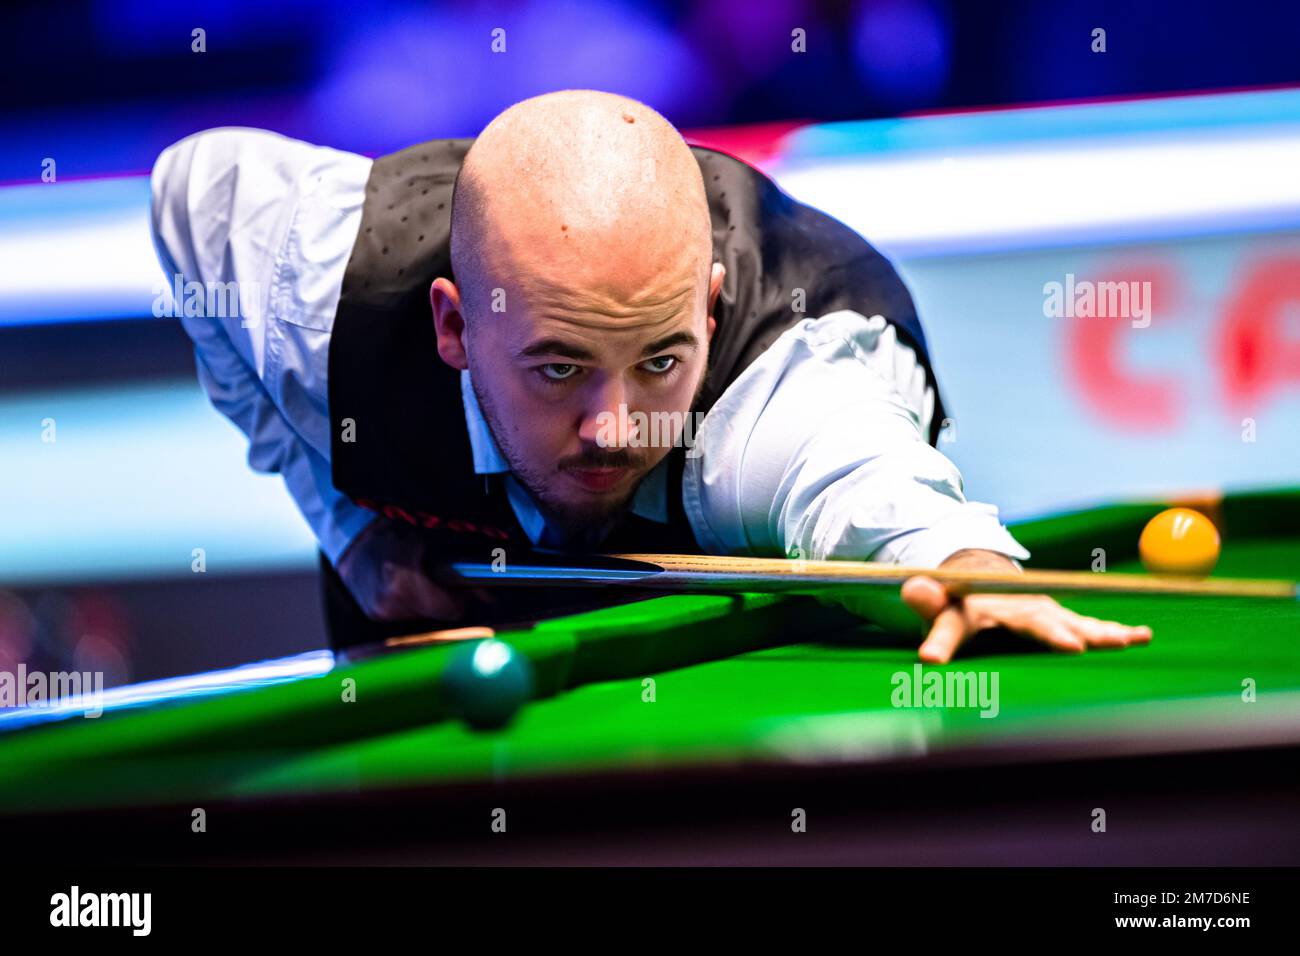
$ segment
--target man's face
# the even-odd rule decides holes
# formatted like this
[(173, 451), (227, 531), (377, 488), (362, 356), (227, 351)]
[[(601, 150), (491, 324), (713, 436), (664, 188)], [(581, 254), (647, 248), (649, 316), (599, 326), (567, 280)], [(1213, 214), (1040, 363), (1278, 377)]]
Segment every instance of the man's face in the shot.
[[(680, 268), (604, 287), (575, 282), (579, 295), (546, 282), (519, 280), (489, 292), (505, 304), (502, 312), (486, 311), (468, 318), (462, 341), (475, 392), (494, 436), (511, 469), (570, 547), (594, 547), (618, 523), (641, 481), (681, 439), (680, 426), (690, 412), (704, 379), (713, 321), (708, 313), (722, 275), (716, 266), (717, 282), (702, 283), (699, 270)], [(637, 428), (651, 422), (669, 425), (661, 428)]]

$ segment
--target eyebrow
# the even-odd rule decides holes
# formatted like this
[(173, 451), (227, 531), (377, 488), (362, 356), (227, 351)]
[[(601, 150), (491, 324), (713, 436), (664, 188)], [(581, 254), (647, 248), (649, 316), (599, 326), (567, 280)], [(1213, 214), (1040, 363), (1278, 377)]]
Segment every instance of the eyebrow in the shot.
[[(590, 350), (555, 337), (548, 337), (530, 344), (519, 350), (517, 355), (522, 358), (527, 358), (550, 355), (581, 361), (594, 361), (595, 356)], [(650, 343), (642, 350), (641, 359), (650, 358), (668, 349), (679, 346), (691, 349), (698, 349), (699, 341), (695, 334), (689, 331), (678, 331), (665, 336)]]
[(583, 347), (572, 344), (558, 338), (551, 337), (539, 340), (519, 350), (516, 354), (522, 358), (535, 357), (545, 355), (551, 355), (583, 361), (592, 361), (595, 357), (593, 353)]
[(679, 346), (691, 349), (698, 349), (699, 341), (694, 333), (685, 330), (672, 333), (650, 343), (642, 350), (641, 358), (650, 358), (663, 351)]

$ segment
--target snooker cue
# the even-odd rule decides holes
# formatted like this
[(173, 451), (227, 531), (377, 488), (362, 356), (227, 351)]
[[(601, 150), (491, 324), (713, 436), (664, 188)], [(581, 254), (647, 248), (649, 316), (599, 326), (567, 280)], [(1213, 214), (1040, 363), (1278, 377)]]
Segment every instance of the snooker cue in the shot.
[(1256, 579), (1200, 579), (1114, 573), (1035, 570), (1016, 572), (920, 568), (868, 562), (662, 554), (616, 554), (593, 559), (591, 564), (509, 565), (499, 570), (488, 564), (454, 563), (446, 566), (448, 582), (467, 585), (594, 587), (617, 586), (688, 592), (774, 592), (816, 594), (856, 587), (897, 587), (911, 577), (926, 576), (943, 584), (956, 594), (985, 593), (1079, 593), (1300, 599), (1300, 592), (1295, 581)]

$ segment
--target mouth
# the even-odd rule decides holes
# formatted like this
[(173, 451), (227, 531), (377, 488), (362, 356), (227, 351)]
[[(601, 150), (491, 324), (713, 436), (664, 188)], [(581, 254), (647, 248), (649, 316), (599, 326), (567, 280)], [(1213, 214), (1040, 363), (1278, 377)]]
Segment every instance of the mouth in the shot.
[(584, 489), (590, 492), (597, 493), (609, 491), (621, 483), (633, 470), (625, 467), (607, 468), (568, 469), (565, 473)]

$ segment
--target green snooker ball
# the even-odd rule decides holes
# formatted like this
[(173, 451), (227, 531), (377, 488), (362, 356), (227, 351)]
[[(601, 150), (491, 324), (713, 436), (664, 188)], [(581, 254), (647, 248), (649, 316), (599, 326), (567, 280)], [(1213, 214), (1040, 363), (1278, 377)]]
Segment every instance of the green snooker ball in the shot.
[(452, 712), (474, 729), (484, 730), (501, 728), (508, 724), (520, 708), (532, 695), (534, 687), (533, 670), (529, 660), (507, 643), (496, 639), (488, 639), (463, 645), (454, 651), (442, 676), (442, 685)]

